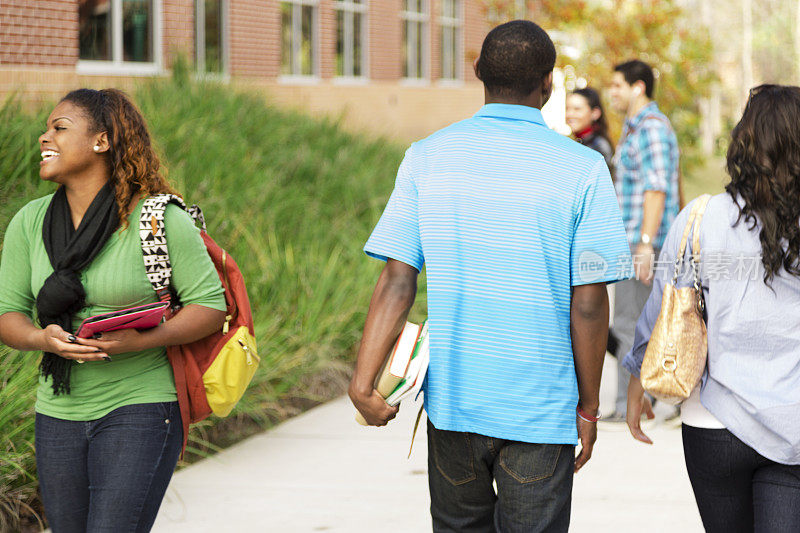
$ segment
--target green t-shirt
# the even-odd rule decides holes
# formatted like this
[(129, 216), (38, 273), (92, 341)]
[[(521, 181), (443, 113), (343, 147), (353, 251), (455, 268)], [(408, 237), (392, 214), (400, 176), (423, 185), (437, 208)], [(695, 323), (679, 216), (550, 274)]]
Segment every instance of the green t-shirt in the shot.
[[(93, 361), (71, 367), (71, 394), (54, 395), (50, 382), (40, 378), (35, 409), (39, 413), (66, 420), (83, 421), (99, 419), (115, 409), (129, 404), (176, 401), (176, 393), (172, 372), (163, 346), (149, 350), (115, 355), (112, 362)], [(129, 215), (129, 227), (113, 234), (103, 248), (81, 275), (88, 305), (74, 317), (73, 332), (89, 316), (158, 301), (147, 277), (142, 256), (138, 226), (142, 202)], [(0, 315), (9, 312), (20, 312), (32, 318), (35, 305), (35, 298), (47, 278), (53, 271), (42, 238), (43, 219), (52, 195), (29, 202), (13, 217), (6, 230), (0, 262)], [(188, 214), (175, 205), (168, 205), (165, 214), (165, 223), (172, 269), (172, 283), (183, 305), (196, 304), (225, 311), (224, 290), (196, 227)]]

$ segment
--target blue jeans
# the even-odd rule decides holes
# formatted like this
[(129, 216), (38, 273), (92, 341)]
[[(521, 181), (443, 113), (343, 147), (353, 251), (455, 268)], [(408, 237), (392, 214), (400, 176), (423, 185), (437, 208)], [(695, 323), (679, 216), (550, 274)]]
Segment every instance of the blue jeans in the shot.
[(151, 529), (181, 451), (183, 433), (177, 401), (129, 405), (118, 408), (100, 419), (91, 421), (68, 421), (36, 413), (35, 448), (40, 488), (46, 516), (54, 533), (147, 532)]
[[(568, 532), (570, 518), (575, 446), (571, 445), (549, 444), (536, 444), (505, 440), (472, 433), (438, 430), (428, 421), (428, 464), (433, 530), (439, 532), (475, 533), (480, 532)], [(493, 480), (498, 487), (495, 494)]]
[(784, 465), (765, 458), (725, 429), (705, 429), (684, 425), (682, 429), (685, 459), (688, 473), (705, 530), (711, 533), (787, 533), (800, 531), (800, 465)]

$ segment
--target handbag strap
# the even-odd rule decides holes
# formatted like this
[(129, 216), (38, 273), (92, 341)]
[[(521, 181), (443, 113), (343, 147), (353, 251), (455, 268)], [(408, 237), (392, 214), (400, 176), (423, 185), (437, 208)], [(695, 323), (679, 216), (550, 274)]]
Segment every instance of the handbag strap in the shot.
[(692, 246), (692, 257), (695, 263), (699, 265), (700, 255), (700, 225), (704, 215), (708, 203), (711, 197), (709, 194), (703, 194), (697, 201), (698, 207), (695, 218), (695, 222), (693, 231)]
[(699, 222), (702, 218), (709, 200), (711, 196), (707, 194), (698, 198), (692, 208), (683, 233), (678, 253), (676, 257), (677, 261), (681, 261), (684, 257), (690, 232), (693, 234), (692, 244), (693, 248), (693, 255), (696, 260), (699, 258), (699, 231), (694, 231), (693, 228), (699, 226)]
[(695, 285), (699, 287), (699, 271), (698, 267), (700, 258), (699, 225), (711, 196), (706, 194), (699, 197), (693, 205), (686, 223), (677, 255), (675, 259), (672, 284), (676, 285), (677, 281), (684, 258), (690, 232), (692, 233), (692, 256), (691, 260), (695, 277)]
[(694, 224), (700, 205), (699, 199), (692, 207), (684, 229), (678, 252), (676, 256), (676, 261), (680, 262), (684, 257), (689, 236)]

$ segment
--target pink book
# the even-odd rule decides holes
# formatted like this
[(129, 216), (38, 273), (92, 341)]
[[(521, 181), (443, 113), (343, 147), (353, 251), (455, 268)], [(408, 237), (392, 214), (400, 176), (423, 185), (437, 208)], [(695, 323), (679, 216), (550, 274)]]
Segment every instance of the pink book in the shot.
[(122, 329), (147, 329), (157, 326), (161, 321), (170, 302), (156, 302), (112, 312), (100, 314), (87, 318), (81, 324), (75, 336), (82, 338), (91, 338), (94, 334)]

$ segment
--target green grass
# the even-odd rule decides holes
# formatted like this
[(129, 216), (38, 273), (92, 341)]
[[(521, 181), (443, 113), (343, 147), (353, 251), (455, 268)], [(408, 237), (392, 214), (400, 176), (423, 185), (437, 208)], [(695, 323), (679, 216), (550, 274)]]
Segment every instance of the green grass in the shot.
[(34, 428), (33, 398), (38, 377), (37, 370), (37, 354), (14, 352), (0, 345), (0, 531), (16, 531), (20, 529), (18, 519), (20, 515), (34, 516), (37, 505), (37, 487), (32, 439)]
[(691, 200), (702, 194), (716, 194), (724, 192), (724, 185), (730, 180), (724, 169), (725, 161), (723, 157), (714, 157), (710, 158), (701, 165), (695, 167), (684, 176), (684, 195), (687, 203)]
[[(389, 197), (403, 150), (398, 144), (346, 134), (335, 122), (318, 120), (268, 107), (260, 96), (232, 92), (228, 86), (163, 80), (144, 83), (133, 95), (147, 120), (171, 179), (189, 203), (197, 203), (203, 208), (211, 235), (238, 261), (247, 282), (262, 363), (249, 391), (228, 419), (213, 419), (193, 427), (187, 457), (190, 461), (344, 391), (371, 293), (381, 265), (366, 258), (361, 249)], [(13, 522), (25, 505), (35, 503), (35, 464), (32, 452), (36, 357), (0, 348), (0, 530), (16, 529)], [(0, 110), (0, 239), (13, 213), (30, 200), (54, 190), (38, 179), (38, 137), (49, 109), (30, 114), (7, 102)]]

